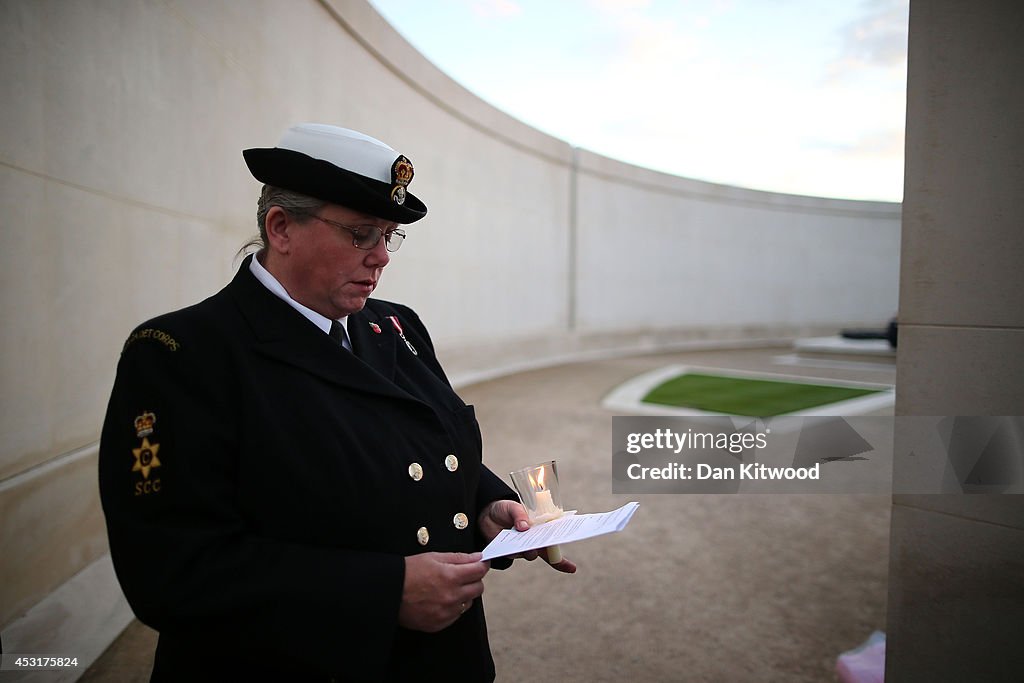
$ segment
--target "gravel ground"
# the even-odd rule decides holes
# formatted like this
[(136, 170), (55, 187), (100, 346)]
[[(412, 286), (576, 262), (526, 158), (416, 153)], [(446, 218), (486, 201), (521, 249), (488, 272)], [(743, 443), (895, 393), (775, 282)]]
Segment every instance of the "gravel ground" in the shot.
[[(459, 392), (476, 407), (484, 437), (486, 463), (499, 474), (547, 459), (557, 459), (565, 503), (584, 512), (611, 510), (633, 499), (642, 505), (624, 533), (567, 546), (564, 553), (581, 567), (576, 576), (558, 574), (539, 561), (488, 574), (485, 594), (491, 642), (500, 681), (785, 681), (789, 683), (832, 681), (836, 655), (861, 643), (875, 629), (884, 630), (890, 510), (890, 496), (816, 495), (612, 495), (610, 467), (611, 413), (600, 406), (601, 398), (624, 380), (661, 366), (677, 363), (893, 384), (896, 371), (807, 368), (773, 365), (772, 358), (787, 348), (667, 354), (588, 362), (524, 373), (468, 387)], [(148, 680), (156, 634), (136, 621), (80, 680), (132, 682)]]

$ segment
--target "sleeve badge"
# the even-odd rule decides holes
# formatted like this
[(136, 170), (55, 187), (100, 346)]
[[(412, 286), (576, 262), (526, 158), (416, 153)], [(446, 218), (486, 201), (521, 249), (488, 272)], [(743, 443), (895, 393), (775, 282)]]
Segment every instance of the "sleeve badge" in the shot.
[(142, 438), (145, 437), (153, 433), (156, 420), (156, 415), (152, 412), (147, 411), (135, 418), (134, 424), (138, 438)]
[(157, 455), (160, 447), (160, 444), (150, 444), (148, 438), (144, 438), (139, 448), (131, 449), (134, 455), (135, 461), (131, 472), (141, 472), (144, 479), (148, 479), (152, 469), (160, 467), (161, 463)]

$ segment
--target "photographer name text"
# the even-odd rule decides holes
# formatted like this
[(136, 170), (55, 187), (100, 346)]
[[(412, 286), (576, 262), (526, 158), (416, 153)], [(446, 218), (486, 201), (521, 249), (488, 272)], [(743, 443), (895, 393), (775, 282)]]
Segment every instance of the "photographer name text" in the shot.
[(718, 467), (705, 464), (687, 465), (680, 463), (671, 463), (662, 467), (645, 467), (633, 462), (627, 469), (626, 475), (632, 480), (769, 480), (820, 480), (820, 462), (808, 467), (773, 467), (758, 463), (751, 463), (730, 467)]

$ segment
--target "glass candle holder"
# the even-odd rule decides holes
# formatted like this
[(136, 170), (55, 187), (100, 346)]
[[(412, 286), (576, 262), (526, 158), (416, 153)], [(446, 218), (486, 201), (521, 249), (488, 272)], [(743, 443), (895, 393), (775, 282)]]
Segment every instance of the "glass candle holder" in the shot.
[(540, 524), (561, 517), (563, 513), (563, 506), (560, 494), (556, 464), (553, 460), (515, 471), (510, 473), (514, 485), (527, 512), (531, 525)]

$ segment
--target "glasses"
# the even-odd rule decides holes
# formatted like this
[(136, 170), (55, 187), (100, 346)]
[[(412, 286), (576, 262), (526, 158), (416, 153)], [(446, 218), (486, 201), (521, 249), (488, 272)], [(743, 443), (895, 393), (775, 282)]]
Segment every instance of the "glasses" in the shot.
[(295, 213), (319, 220), (334, 227), (347, 231), (352, 234), (353, 239), (352, 243), (354, 247), (363, 250), (372, 250), (379, 244), (382, 238), (385, 240), (385, 247), (388, 252), (398, 252), (407, 234), (402, 229), (392, 229), (386, 233), (375, 225), (349, 226), (309, 213), (292, 211)]

